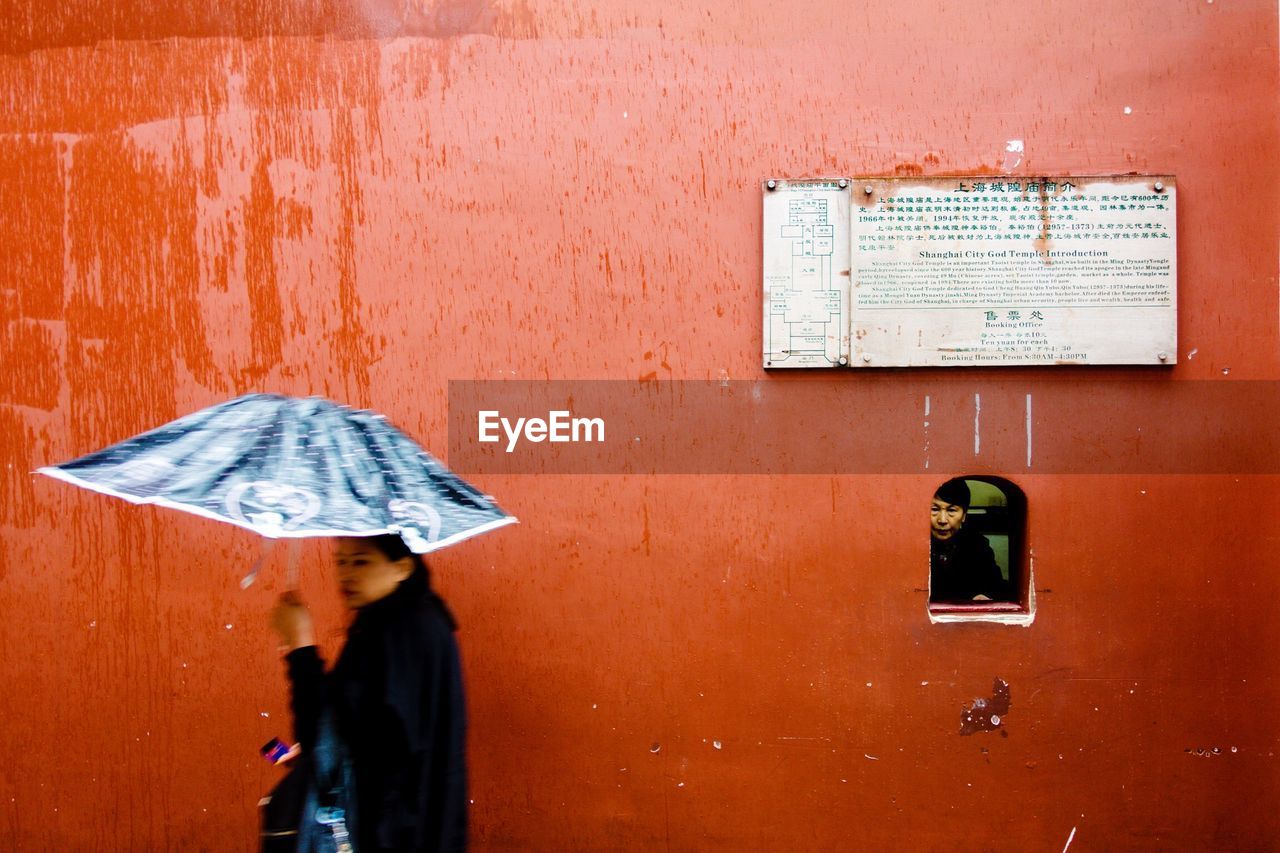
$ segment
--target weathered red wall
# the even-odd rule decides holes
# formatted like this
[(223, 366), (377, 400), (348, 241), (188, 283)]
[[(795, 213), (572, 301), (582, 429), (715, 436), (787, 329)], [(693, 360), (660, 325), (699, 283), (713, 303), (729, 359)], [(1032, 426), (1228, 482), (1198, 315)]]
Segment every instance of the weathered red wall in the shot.
[[(130, 506), (28, 474), (243, 391), (315, 392), (384, 411), (431, 447), (445, 448), (449, 378), (760, 378), (759, 179), (768, 175), (975, 172), (1001, 168), (1007, 139), (1026, 142), (1016, 175), (1147, 171), (1177, 174), (1179, 191), (1180, 363), (1143, 379), (1280, 379), (1277, 288), (1277, 9), (1263, 0), (794, 4), (498, 1), (203, 3), (15, 1), (0, 15), (0, 524), (0, 680), (0, 828), (23, 849), (251, 849), (256, 800), (276, 776), (255, 750), (288, 727), (283, 680), (266, 623), (285, 548), (265, 581), (245, 592), (236, 582), (260, 551), (252, 535), (176, 513)], [(1279, 844), (1277, 601), (1277, 476), (1014, 476), (1029, 495), (1039, 614), (1032, 628), (929, 624), (924, 614), (925, 504), (937, 475), (479, 478), (523, 523), (449, 550), (434, 562), (438, 583), (459, 614), (470, 687), (475, 849), (586, 850), (1061, 849), (1075, 829), (1074, 849), (1265, 849)], [(988, 693), (995, 676), (1012, 685), (1007, 734), (958, 735), (960, 706)], [(334, 649), (342, 632), (321, 545), (306, 547), (305, 586)], [(911, 372), (945, 383), (1009, 374)], [(1059, 373), (1015, 371), (1032, 386)]]

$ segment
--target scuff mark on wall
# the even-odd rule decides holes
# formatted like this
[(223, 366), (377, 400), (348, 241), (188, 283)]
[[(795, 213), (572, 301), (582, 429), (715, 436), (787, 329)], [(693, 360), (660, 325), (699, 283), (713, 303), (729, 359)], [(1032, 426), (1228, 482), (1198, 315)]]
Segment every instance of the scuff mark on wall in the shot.
[(974, 418), (974, 457), (980, 455), (980, 421), (981, 405), (980, 394), (974, 393), (974, 402), (975, 409)]
[(930, 449), (930, 439), (929, 430), (930, 424), (931, 400), (930, 395), (926, 395), (924, 399), (924, 419), (923, 423), (924, 429), (924, 468), (928, 470), (930, 463), (929, 453)]
[(1032, 450), (1033, 446), (1032, 429), (1032, 395), (1027, 393), (1025, 399), (1025, 405), (1026, 417), (1025, 421), (1026, 429), (1026, 466), (1029, 470), (1032, 466)]
[(333, 130), (334, 159), (338, 166), (340, 192), (338, 197), (339, 222), (335, 248), (338, 266), (337, 296), (338, 326), (330, 332), (329, 339), (341, 369), (346, 400), (357, 400), (369, 390), (369, 365), (374, 361), (371, 342), (365, 330), (361, 316), (362, 303), (358, 285), (357, 233), (365, 224), (365, 212), (356, 160), (359, 144), (350, 110), (337, 113)]
[[(0, 404), (0, 433), (5, 439), (0, 445), (0, 523), (6, 526), (27, 529), (35, 527), (40, 521), (39, 509), (32, 477), (29, 473), (31, 459), (35, 458), (37, 437), (21, 410)], [(12, 530), (5, 530), (5, 538), (12, 536)], [(0, 558), (0, 570), (5, 562)]]
[[(171, 8), (166, 5), (127, 0), (106, 16), (91, 9), (66, 7), (53, 14), (12, 17), (0, 31), (0, 52), (16, 54), (37, 49), (86, 47), (105, 40), (157, 41), (180, 38), (238, 38), (247, 40), (276, 37), (331, 37), (339, 39), (386, 39), (404, 37), (447, 39), (470, 35), (497, 35), (507, 38), (536, 38), (539, 31), (537, 12), (525, 1), (499, 4), (493, 0), (436, 0), (424, 3), (407, 0), (372, 0), (343, 4), (321, 4), (297, 0), (265, 5), (250, 2)], [(597, 20), (577, 23), (578, 36), (599, 35), (602, 28)]]
[(250, 194), (244, 214), (245, 236), (245, 276), (251, 322), (251, 335), (253, 362), (245, 372), (253, 378), (261, 378), (281, 362), (284, 337), (283, 312), (277, 279), (274, 247), (278, 230), (277, 204), (269, 173), (271, 156), (261, 156), (253, 173)]
[(1011, 707), (1010, 688), (1005, 681), (997, 677), (993, 683), (992, 698), (976, 698), (972, 705), (962, 708), (960, 734), (965, 737), (976, 732), (1000, 730), (1003, 737), (1008, 735), (1002, 728), (1002, 724)]
[(1011, 172), (1021, 164), (1025, 150), (1024, 141), (1020, 139), (1009, 139), (1006, 144), (1004, 156), (1001, 165), (1001, 170), (1007, 174)]

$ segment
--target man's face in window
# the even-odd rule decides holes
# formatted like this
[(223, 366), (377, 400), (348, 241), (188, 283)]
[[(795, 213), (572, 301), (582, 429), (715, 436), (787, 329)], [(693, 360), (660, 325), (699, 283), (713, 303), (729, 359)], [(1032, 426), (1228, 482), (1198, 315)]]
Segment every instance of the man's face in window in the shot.
[(935, 497), (931, 504), (931, 532), (933, 539), (940, 541), (947, 541), (953, 538), (963, 525), (966, 513), (964, 508)]

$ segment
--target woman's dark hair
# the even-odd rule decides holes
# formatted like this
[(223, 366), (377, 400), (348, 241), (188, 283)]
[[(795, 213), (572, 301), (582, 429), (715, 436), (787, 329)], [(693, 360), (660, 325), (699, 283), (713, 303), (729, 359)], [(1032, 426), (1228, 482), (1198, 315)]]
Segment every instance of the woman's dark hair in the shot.
[(962, 507), (966, 512), (970, 507), (972, 498), (970, 488), (964, 478), (953, 478), (940, 485), (935, 493), (934, 497), (949, 504)]
[(429, 587), (429, 571), (421, 555), (414, 553), (398, 534), (383, 534), (368, 537), (367, 541), (381, 552), (389, 561), (396, 562), (407, 557), (411, 559), (414, 567), (410, 575), (398, 586), (398, 591), (425, 592)]
[(401, 537), (395, 534), (383, 534), (366, 538), (389, 560), (394, 562), (407, 557), (411, 558), (414, 567), (410, 574), (397, 588), (393, 596), (401, 600), (418, 599), (429, 600), (443, 612), (451, 630), (457, 630), (457, 622), (450, 609), (431, 587), (428, 567), (422, 557), (411, 550)]
[(419, 556), (414, 554), (402, 538), (396, 534), (383, 534), (365, 537), (365, 541), (374, 546), (389, 560), (394, 562), (409, 556), (417, 558)]

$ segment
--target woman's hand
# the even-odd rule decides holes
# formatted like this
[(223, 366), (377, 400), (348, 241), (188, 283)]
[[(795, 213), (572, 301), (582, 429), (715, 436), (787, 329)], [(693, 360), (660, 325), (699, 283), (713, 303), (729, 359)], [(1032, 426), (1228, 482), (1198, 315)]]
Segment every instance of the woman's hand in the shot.
[(271, 615), (271, 623), (273, 628), (280, 637), (282, 650), (287, 653), (299, 648), (315, 645), (313, 625), (310, 613), (299, 597), (296, 591), (287, 591), (282, 593)]

